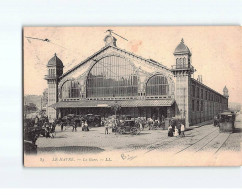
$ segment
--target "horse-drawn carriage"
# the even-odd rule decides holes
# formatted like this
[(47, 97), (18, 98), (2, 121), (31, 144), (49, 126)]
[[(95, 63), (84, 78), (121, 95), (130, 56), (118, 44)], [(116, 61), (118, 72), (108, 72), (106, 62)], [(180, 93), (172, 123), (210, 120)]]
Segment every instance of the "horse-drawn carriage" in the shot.
[(135, 120), (124, 120), (122, 121), (121, 119), (117, 125), (116, 132), (120, 134), (127, 134), (138, 135), (140, 132), (140, 128), (136, 126), (138, 125), (136, 124)]
[(101, 125), (101, 116), (99, 115), (88, 114), (84, 116), (84, 120), (85, 118), (89, 126), (96, 127), (100, 127)]
[(72, 127), (73, 130), (77, 128), (76, 127), (81, 125), (82, 118), (80, 117), (82, 116), (72, 114), (68, 114), (68, 115), (61, 118), (57, 119), (57, 122), (56, 123), (61, 126), (61, 130), (62, 132), (65, 126), (65, 129), (69, 127)]
[(79, 126), (79, 127), (82, 126), (83, 123), (87, 123), (88, 125), (89, 126), (94, 127), (98, 126), (99, 128), (101, 125), (101, 116), (99, 115), (94, 115), (92, 114), (82, 115), (69, 114), (63, 117), (64, 118), (59, 118), (57, 123), (62, 126), (61, 127), (62, 131), (65, 126), (65, 130), (68, 127), (72, 127), (74, 131), (75, 128)]

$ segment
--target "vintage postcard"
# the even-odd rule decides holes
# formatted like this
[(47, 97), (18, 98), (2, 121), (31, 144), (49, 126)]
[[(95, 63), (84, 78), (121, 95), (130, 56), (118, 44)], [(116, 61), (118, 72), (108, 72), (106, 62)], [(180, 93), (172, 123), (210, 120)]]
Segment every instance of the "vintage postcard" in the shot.
[(241, 26), (180, 26), (168, 27), (158, 26), (122, 27), (108, 26), (106, 27), (23, 27), (23, 144), (24, 166), (29, 167), (86, 167), (161, 166), (241, 166), (242, 158), (241, 147), (242, 131), (242, 121), (241, 98), (242, 94), (241, 43)]

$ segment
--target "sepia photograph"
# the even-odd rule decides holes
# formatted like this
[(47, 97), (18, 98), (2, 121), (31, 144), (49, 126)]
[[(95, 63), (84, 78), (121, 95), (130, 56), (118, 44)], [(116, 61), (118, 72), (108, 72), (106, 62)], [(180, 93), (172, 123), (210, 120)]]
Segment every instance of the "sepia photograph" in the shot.
[(25, 167), (145, 167), (168, 166), (241, 166), (242, 162), (241, 142), (242, 138), (242, 121), (241, 98), (242, 94), (241, 43), (241, 26), (134, 26), (50, 27), (32, 27), (24, 26), (22, 30), (23, 82), (23, 158)]

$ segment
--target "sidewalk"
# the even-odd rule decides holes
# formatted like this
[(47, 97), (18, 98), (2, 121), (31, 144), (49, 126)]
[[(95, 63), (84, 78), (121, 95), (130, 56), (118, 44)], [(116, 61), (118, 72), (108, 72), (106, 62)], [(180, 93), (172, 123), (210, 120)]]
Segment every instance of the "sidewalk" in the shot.
[(201, 127), (206, 125), (213, 124), (213, 120), (208, 120), (210, 121), (204, 121), (206, 122), (199, 123), (195, 125), (189, 127), (184, 131), (187, 131), (197, 128)]

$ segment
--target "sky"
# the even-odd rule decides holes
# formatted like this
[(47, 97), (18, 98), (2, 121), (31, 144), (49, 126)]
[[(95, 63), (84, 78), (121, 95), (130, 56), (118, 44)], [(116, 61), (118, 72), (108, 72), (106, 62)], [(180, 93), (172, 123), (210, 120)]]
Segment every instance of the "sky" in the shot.
[[(229, 91), (229, 101), (242, 103), (242, 90), (241, 43), (241, 27), (237, 26), (182, 26), (166, 27), (152, 26), (130, 27), (113, 27), (109, 26), (107, 27), (24, 27), (23, 39), (24, 49), (24, 95), (41, 95), (47, 86), (47, 81), (43, 79), (47, 72), (47, 62), (56, 54), (61, 59), (64, 65), (64, 72), (65, 72), (105, 46), (104, 38), (107, 34), (105, 30), (110, 29), (129, 40), (126, 41), (114, 35), (117, 39), (117, 45), (118, 47), (134, 53), (145, 58), (150, 58), (156, 60), (169, 68), (176, 63), (173, 53), (176, 47), (180, 42), (182, 38), (192, 53), (192, 64), (197, 71), (194, 75), (196, 79), (198, 75), (202, 75), (203, 83), (221, 94), (225, 84)], [(25, 38), (30, 37), (42, 39), (49, 39), (51, 42)]]

